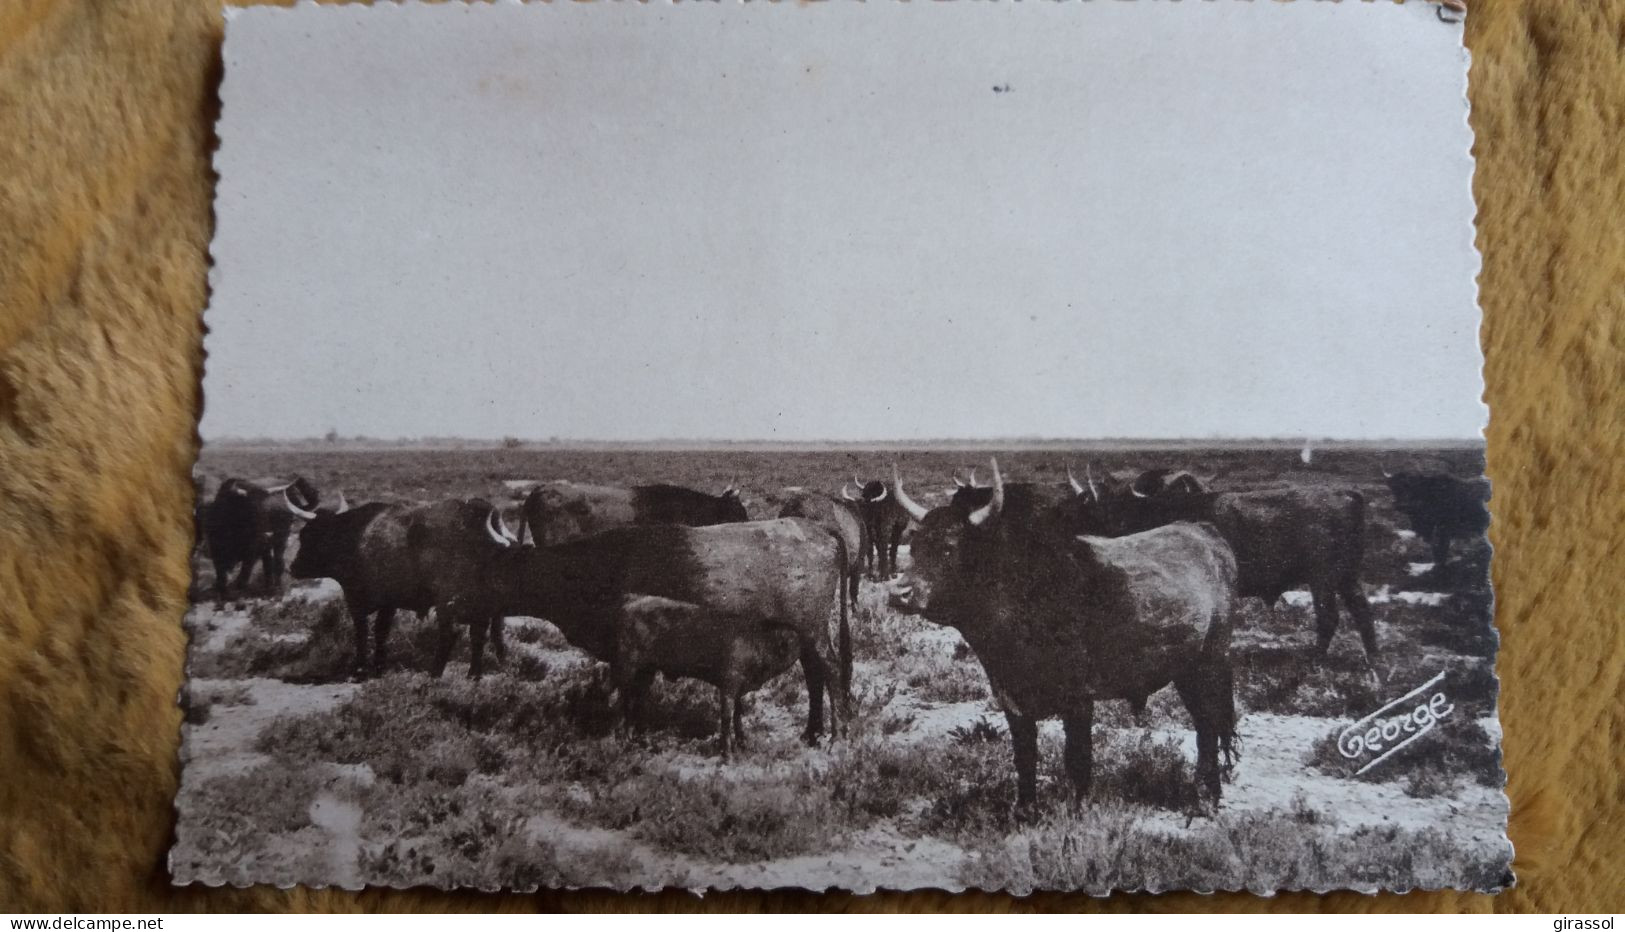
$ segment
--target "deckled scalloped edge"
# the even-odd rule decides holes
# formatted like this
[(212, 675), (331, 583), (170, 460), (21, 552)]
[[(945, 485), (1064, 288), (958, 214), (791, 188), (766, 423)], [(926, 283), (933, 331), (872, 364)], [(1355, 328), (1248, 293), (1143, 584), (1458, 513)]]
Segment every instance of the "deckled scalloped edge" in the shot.
[[(1503, 825), (1502, 838), (1507, 847), (1505, 884), (1485, 889), (1422, 885), (1394, 889), (1377, 885), (1280, 888), (1266, 891), (1243, 886), (1196, 889), (1184, 887), (1115, 887), (1099, 890), (1004, 886), (995, 888), (960, 885), (925, 885), (914, 887), (875, 887), (856, 889), (837, 886), (765, 886), (741, 885), (691, 888), (634, 884), (620, 887), (570, 885), (559, 887), (513, 887), (452, 884), (366, 884), (355, 886), (304, 881), (272, 884), (251, 879), (226, 879), (218, 868), (181, 879), (177, 876), (174, 845), (164, 855), (172, 887), (232, 888), (242, 890), (268, 885), (285, 891), (300, 887), (312, 890), (336, 889), (354, 893), (369, 890), (406, 890), (471, 891), (528, 895), (540, 892), (580, 892), (635, 893), (686, 892), (701, 898), (710, 893), (797, 891), (817, 894), (842, 893), (867, 896), (882, 893), (940, 892), (957, 895), (970, 891), (1023, 898), (1040, 893), (1084, 894), (1099, 900), (1119, 894), (1195, 893), (1206, 896), (1245, 893), (1268, 899), (1283, 893), (1316, 893), (1352, 892), (1366, 895), (1450, 892), (1495, 895), (1517, 886), (1516, 849), (1509, 835), (1511, 803), (1505, 789), (1508, 781), (1504, 763), (1505, 728), (1501, 718), (1501, 635), (1493, 613), (1497, 602), (1492, 582), (1490, 587), (1492, 619), (1491, 630), (1495, 640), (1494, 676), (1497, 687), (1495, 719), (1500, 729), (1498, 750), (1501, 794), (1509, 820)], [(230, 22), (242, 15), (277, 15), (271, 12), (323, 9), (432, 7), (448, 8), (553, 6), (567, 0), (459, 0), (431, 5), (417, 0), (380, 0), (374, 3), (351, 2), (319, 3), (314, 0), (299, 0), (292, 6), (225, 7), (222, 14), (226, 27), (221, 45), (222, 79), (217, 92), (220, 106), (213, 130), (216, 145), (210, 157), (210, 170), (215, 174), (216, 188), (210, 211), (214, 223), (207, 254), (209, 264), (204, 315), (204, 366), (207, 370), (207, 314), (221, 274), (215, 251), (219, 233), (217, 204), (224, 186), (220, 155), (226, 144), (222, 130), (228, 107), (232, 73), (229, 67)], [(1480, 284), (1483, 262), (1477, 239), (1478, 206), (1473, 191), (1477, 173), (1476, 136), (1471, 124), (1470, 72), (1473, 56), (1463, 40), (1461, 48), (1461, 83), (1462, 119), (1467, 131), (1469, 170), (1465, 185), (1474, 210), (1468, 221), (1469, 244), (1474, 261), (1472, 289), (1473, 305), (1479, 316), (1480, 401), (1490, 414), (1485, 390), (1482, 341), (1483, 319)], [(720, 5), (728, 1), (743, 5), (796, 6), (808, 0), (590, 0), (621, 5)], [(194, 636), (188, 629), (182, 681), (175, 703), (183, 708), (191, 683), (191, 658)], [(189, 735), (183, 714), (177, 748), (177, 768), (184, 780)], [(990, 3), (1089, 3), (1097, 0), (963, 0)], [(1415, 1), (1446, 10), (1444, 0), (1394, 0), (1398, 5)], [(181, 818), (179, 784), (171, 805), (177, 825)], [(1458, 20), (1445, 23), (1463, 27), (1468, 11), (1462, 10)], [(1489, 573), (1494, 569), (1494, 547), (1486, 533), (1491, 552)], [(855, 3), (884, 2), (888, 0), (847, 0)], [(1487, 422), (1479, 431), (1487, 444)], [(1491, 516), (1494, 521), (1492, 482)], [(834, 2), (838, 0), (812, 0), (816, 2)]]

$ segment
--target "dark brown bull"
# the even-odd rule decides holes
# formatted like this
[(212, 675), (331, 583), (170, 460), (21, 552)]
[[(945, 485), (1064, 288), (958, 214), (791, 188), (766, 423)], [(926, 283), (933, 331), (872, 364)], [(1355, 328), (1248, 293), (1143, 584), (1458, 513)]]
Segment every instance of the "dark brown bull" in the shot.
[(859, 506), (851, 502), (827, 496), (796, 490), (780, 509), (778, 518), (806, 518), (818, 524), (842, 542), (848, 561), (845, 576), (850, 608), (856, 610), (861, 575), (868, 546), (867, 528)]
[(297, 476), (290, 484), (270, 487), (238, 478), (230, 478), (222, 482), (212, 501), (195, 517), (201, 528), (209, 558), (214, 566), (216, 601), (223, 604), (230, 590), (228, 583), (232, 571), (240, 569), (234, 585), (239, 594), (245, 591), (256, 563), (261, 565), (267, 591), (274, 591), (280, 587), (286, 546), (295, 518), (311, 518), (319, 500), (317, 489), (306, 479)]
[(1435, 574), (1442, 574), (1453, 541), (1457, 539), (1480, 539), (1487, 533), (1490, 521), (1488, 506), (1491, 490), (1489, 480), (1483, 477), (1463, 479), (1441, 474), (1400, 473), (1390, 474), (1384, 470), (1384, 477), (1399, 512), (1405, 515), (1416, 534), (1432, 547)]
[[(489, 501), (445, 501), (427, 505), (372, 503), (345, 510), (323, 510), (306, 522), (290, 572), (300, 579), (332, 578), (341, 586), (354, 630), (353, 672), (360, 678), (383, 671), (389, 632), (396, 610), (407, 610), (423, 616), (436, 609), (440, 637), (432, 668), (433, 675), (441, 676), (457, 636), (454, 620), (469, 624), (472, 647), (470, 675), (477, 679), (483, 675), (483, 648), (489, 633), (499, 657), (506, 655), (499, 615), (454, 618), (444, 607), (453, 599), (485, 584), (490, 563), (513, 543)], [(368, 660), (369, 620), (371, 620), (372, 652)]]
[(1080, 533), (1116, 538), (1180, 521), (1210, 522), (1222, 533), (1235, 554), (1238, 570), (1237, 592), (1240, 597), (1258, 597), (1270, 606), (1293, 587), (1306, 584), (1312, 596), (1316, 620), (1318, 657), (1325, 657), (1339, 624), (1338, 599), (1353, 618), (1369, 663), (1375, 668), (1378, 648), (1373, 616), (1361, 584), (1365, 537), (1365, 499), (1353, 489), (1295, 488), (1223, 493), (1164, 491), (1156, 494), (1101, 494), (1091, 483), (1078, 486), (1083, 492), (1075, 499), (1072, 527)]
[(890, 487), (882, 481), (874, 480), (866, 482), (854, 477), (852, 486), (843, 486), (841, 497), (857, 506), (865, 524), (868, 543), (864, 556), (864, 564), (872, 578), (885, 579), (895, 574), (897, 569), (897, 554), (910, 521), (909, 515), (898, 503)]
[(731, 485), (718, 496), (678, 486), (658, 484), (625, 488), (557, 481), (539, 485), (527, 496), (521, 510), (518, 540), (548, 546), (626, 526), (656, 524), (706, 526), (750, 520), (737, 488)]
[[(656, 672), (699, 678), (719, 688), (723, 715), (732, 715), (739, 697), (799, 659), (806, 677), (809, 707), (805, 739), (815, 743), (823, 731), (823, 703), (826, 686), (835, 692), (830, 711), (837, 730), (845, 724), (850, 691), (850, 669), (838, 661), (830, 636), (832, 614), (837, 615), (841, 639), (850, 638), (841, 584), (844, 555), (840, 540), (804, 518), (697, 527), (666, 525), (625, 527), (549, 547), (515, 548), (494, 564), (488, 584), (473, 588), (457, 610), (477, 618), (499, 613), (544, 618), (556, 626), (573, 646), (610, 665), (622, 708), (634, 717)], [(731, 727), (721, 734), (725, 754), (730, 745)]]
[(1172, 682), (1196, 725), (1198, 786), (1217, 804), (1221, 792), (1219, 749), (1234, 737), (1235, 717), (1229, 647), (1237, 565), (1229, 546), (1211, 525), (1183, 523), (1119, 539), (1074, 537), (1057, 511), (1042, 511), (1026, 493), (1006, 489), (995, 461), (988, 503), (972, 511), (949, 504), (929, 511), (909, 498), (899, 479), (893, 484), (898, 500), (919, 524), (912, 543), (912, 561), (894, 589), (894, 605), (959, 630), (982, 663), (995, 696), (1006, 715), (1014, 749), (1018, 807), (1027, 811), (1036, 800), (1037, 725), (1043, 718), (1062, 717), (1066, 736), (1065, 765), (1078, 799), (1091, 788), (1093, 708), (1097, 700), (1123, 698), (1142, 705), (1146, 697)]

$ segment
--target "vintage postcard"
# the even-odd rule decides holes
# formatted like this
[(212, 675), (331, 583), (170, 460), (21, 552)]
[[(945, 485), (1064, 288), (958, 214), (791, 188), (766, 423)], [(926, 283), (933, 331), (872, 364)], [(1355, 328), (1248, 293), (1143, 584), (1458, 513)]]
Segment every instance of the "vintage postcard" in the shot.
[(237, 11), (227, 23), (198, 505), (174, 882), (324, 886), (1070, 890), (1498, 890), (1512, 882), (1498, 719), (1466, 74), (1458, 17), (1427, 3), (830, 3), (392, 4)]

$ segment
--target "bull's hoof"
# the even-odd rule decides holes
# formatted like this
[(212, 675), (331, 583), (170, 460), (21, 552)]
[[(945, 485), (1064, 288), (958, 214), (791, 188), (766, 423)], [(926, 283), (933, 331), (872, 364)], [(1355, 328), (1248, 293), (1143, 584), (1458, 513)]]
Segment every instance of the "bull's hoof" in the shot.
[(1035, 800), (1017, 801), (1012, 810), (1012, 821), (1019, 825), (1032, 825), (1038, 820), (1038, 808)]
[(808, 747), (815, 748), (819, 746), (821, 734), (817, 732), (807, 731), (801, 735), (802, 742)]

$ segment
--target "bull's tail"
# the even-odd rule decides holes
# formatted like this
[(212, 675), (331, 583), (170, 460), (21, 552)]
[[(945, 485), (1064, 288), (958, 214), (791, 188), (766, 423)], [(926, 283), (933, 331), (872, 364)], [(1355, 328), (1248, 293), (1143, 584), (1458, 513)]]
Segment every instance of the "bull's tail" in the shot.
[(1241, 749), (1236, 727), (1237, 723), (1237, 716), (1234, 698), (1233, 671), (1230, 663), (1226, 662), (1220, 667), (1217, 694), (1218, 732), (1220, 751), (1223, 758), (1222, 769), (1228, 780), (1241, 756)]

